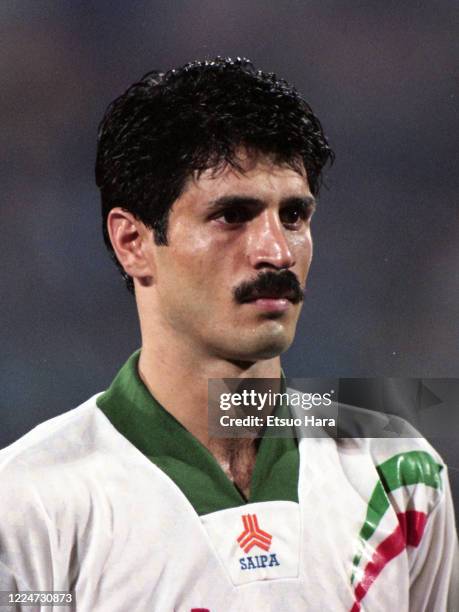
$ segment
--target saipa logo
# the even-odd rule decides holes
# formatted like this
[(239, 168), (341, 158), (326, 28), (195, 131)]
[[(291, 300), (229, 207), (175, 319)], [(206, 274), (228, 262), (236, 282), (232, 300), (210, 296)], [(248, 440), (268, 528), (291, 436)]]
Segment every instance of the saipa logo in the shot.
[[(266, 552), (269, 552), (272, 541), (272, 535), (268, 533), (260, 528), (256, 514), (249, 514), (241, 516), (244, 529), (237, 539), (238, 544), (247, 555), (255, 546)], [(239, 561), (241, 570), (248, 570), (261, 569), (280, 565), (275, 553), (255, 555), (240, 558)]]

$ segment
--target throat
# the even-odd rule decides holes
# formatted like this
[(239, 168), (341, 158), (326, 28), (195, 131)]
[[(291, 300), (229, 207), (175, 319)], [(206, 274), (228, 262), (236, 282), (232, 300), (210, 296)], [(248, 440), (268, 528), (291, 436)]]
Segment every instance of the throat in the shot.
[(258, 445), (257, 440), (247, 439), (212, 439), (209, 444), (209, 449), (230, 481), (235, 485), (246, 501), (250, 499), (252, 476), (255, 465)]

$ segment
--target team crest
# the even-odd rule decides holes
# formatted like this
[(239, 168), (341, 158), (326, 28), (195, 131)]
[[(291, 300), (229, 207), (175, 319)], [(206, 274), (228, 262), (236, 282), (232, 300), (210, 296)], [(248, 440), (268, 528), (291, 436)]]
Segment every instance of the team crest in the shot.
[[(272, 535), (260, 528), (256, 514), (248, 514), (242, 516), (242, 520), (244, 529), (237, 539), (240, 547), (247, 555), (255, 546), (266, 552), (270, 550), (272, 539)], [(239, 559), (241, 570), (259, 569), (281, 565), (278, 561), (275, 553), (268, 554), (263, 554), (250, 556)]]
[(258, 520), (256, 514), (252, 515), (248, 514), (242, 516), (243, 526), (244, 524), (244, 530), (237, 539), (237, 541), (246, 554), (255, 546), (256, 546), (267, 552), (270, 548), (272, 539), (272, 535), (268, 533), (260, 528), (258, 524)]

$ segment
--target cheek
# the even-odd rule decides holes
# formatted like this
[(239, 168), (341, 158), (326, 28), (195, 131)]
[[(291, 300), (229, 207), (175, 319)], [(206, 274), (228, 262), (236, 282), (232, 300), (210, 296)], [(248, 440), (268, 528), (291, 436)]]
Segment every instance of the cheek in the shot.
[(221, 252), (212, 252), (207, 248), (198, 251), (188, 250), (182, 250), (171, 253), (165, 268), (167, 272), (167, 279), (162, 278), (163, 282), (166, 281), (168, 291), (173, 291), (185, 298), (188, 304), (193, 303), (202, 310), (205, 305), (216, 299), (223, 281), (221, 277), (224, 262)]
[(313, 243), (311, 234), (309, 230), (307, 233), (300, 235), (293, 235), (290, 246), (294, 255), (297, 266), (302, 272), (307, 273), (312, 259), (313, 251)]

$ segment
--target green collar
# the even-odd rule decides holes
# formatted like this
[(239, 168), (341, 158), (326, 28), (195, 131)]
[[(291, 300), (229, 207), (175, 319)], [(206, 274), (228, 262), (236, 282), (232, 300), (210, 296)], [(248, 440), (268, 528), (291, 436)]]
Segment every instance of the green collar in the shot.
[(263, 437), (260, 442), (252, 478), (250, 497), (247, 501), (226, 475), (211, 453), (165, 409), (155, 400), (139, 377), (137, 367), (140, 351), (136, 351), (129, 359), (119, 372), (109, 389), (97, 399), (97, 404), (118, 431), (172, 479), (188, 499), (197, 513), (201, 515), (254, 502), (284, 500), (298, 502), (298, 485), (299, 455), (297, 441), (291, 438), (273, 438)]

